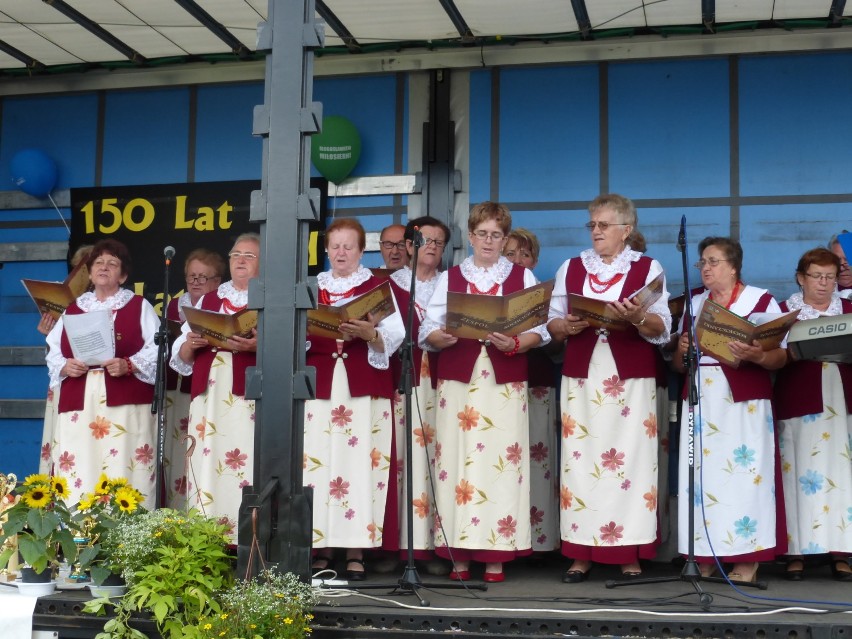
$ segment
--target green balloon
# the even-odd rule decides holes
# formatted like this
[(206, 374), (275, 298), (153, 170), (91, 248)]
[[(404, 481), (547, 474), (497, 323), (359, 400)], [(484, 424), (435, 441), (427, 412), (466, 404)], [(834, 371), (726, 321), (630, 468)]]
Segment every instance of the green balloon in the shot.
[(358, 131), (352, 122), (341, 116), (329, 116), (323, 118), (322, 131), (312, 136), (311, 143), (311, 157), (314, 165), (322, 176), (331, 182), (337, 184), (341, 182), (353, 171), (359, 160), (361, 149), (361, 141)]

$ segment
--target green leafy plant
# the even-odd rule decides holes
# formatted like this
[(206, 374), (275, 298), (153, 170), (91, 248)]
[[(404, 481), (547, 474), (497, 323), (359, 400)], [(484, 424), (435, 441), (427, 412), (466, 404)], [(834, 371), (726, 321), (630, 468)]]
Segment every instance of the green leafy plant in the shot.
[(72, 518), (78, 539), (83, 545), (79, 553), (78, 564), (80, 570), (89, 570), (93, 583), (100, 585), (112, 574), (121, 575), (124, 565), (114, 561), (111, 553), (103, 546), (102, 541), (107, 538), (108, 533), (122, 521), (146, 512), (141, 506), (144, 496), (123, 478), (110, 478), (103, 473), (98, 480), (93, 492), (84, 495), (75, 506)]
[(8, 544), (0, 556), (0, 568), (4, 568), (16, 551), (20, 553), (24, 561), (38, 574), (58, 567), (61, 556), (70, 562), (77, 561), (77, 547), (74, 541), (72, 513), (65, 501), (68, 491), (66, 478), (35, 474), (27, 477), (24, 482), (13, 490), (15, 503), (3, 511), (4, 520), (0, 532), (0, 548), (9, 540), (17, 535), (17, 548), (12, 544)]
[(310, 623), (313, 618), (312, 612), (317, 600), (316, 592), (311, 586), (299, 580), (297, 576), (291, 573), (282, 574), (271, 570), (264, 570), (256, 579), (238, 582), (219, 596), (221, 612), (200, 621), (198, 628), (203, 639), (299, 639), (307, 636), (311, 633)]
[(95, 639), (144, 638), (144, 634), (129, 626), (132, 614), (148, 612), (153, 618), (163, 639), (193, 638), (198, 636), (197, 625), (199, 620), (220, 614), (221, 608), (214, 594), (231, 586), (233, 582), (233, 569), (231, 559), (226, 550), (228, 539), (226, 535), (227, 526), (194, 510), (186, 513), (170, 509), (160, 509), (128, 518), (120, 518), (114, 527), (106, 531), (101, 541), (101, 549), (109, 558), (110, 565), (122, 567), (121, 573), (127, 582), (128, 592), (116, 603), (107, 598), (93, 599), (84, 606), (84, 611), (101, 615), (114, 605), (115, 617), (107, 621), (102, 632)]

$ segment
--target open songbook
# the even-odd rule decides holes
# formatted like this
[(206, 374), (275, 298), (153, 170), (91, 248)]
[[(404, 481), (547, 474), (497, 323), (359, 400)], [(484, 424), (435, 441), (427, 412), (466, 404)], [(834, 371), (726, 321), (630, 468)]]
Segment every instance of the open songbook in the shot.
[(69, 274), (63, 282), (55, 282), (25, 279), (20, 280), (41, 313), (50, 313), (56, 320), (60, 317), (67, 307), (71, 304), (83, 293), (87, 290), (89, 283), (89, 273), (85, 262), (80, 262)]
[(756, 313), (751, 316), (758, 323), (753, 323), (707, 298), (697, 316), (696, 331), (696, 338), (701, 351), (732, 367), (737, 367), (741, 361), (730, 352), (729, 343), (735, 341), (751, 344), (757, 339), (764, 351), (779, 347), (790, 328), (797, 320), (798, 310), (787, 313)]
[(550, 280), (508, 295), (498, 296), (447, 292), (447, 303), (446, 331), (450, 334), (461, 338), (484, 339), (491, 333), (500, 333), (507, 336), (513, 336), (545, 323), (547, 319), (554, 280)]
[[(624, 330), (631, 324), (615, 314), (615, 310), (610, 306), (610, 302), (598, 299), (590, 298), (569, 292), (568, 297), (569, 314), (579, 317), (588, 322), (590, 326), (598, 328), (604, 327), (610, 330)], [(664, 275), (662, 272), (643, 287), (631, 295), (627, 299), (640, 306), (645, 312), (662, 296), (664, 283)]]
[(183, 309), (187, 321), (193, 332), (203, 335), (213, 347), (228, 349), (227, 339), (234, 336), (245, 337), (251, 337), (251, 329), (256, 328), (258, 319), (257, 310), (244, 309), (234, 314), (229, 314), (201, 309), (186, 305)]
[(372, 316), (373, 322), (377, 324), (396, 311), (389, 282), (386, 280), (380, 285), (342, 305), (336, 306), (318, 304), (316, 309), (308, 309), (307, 314), (307, 335), (337, 339), (345, 339), (339, 331), (340, 324), (353, 319), (366, 320), (368, 315)]

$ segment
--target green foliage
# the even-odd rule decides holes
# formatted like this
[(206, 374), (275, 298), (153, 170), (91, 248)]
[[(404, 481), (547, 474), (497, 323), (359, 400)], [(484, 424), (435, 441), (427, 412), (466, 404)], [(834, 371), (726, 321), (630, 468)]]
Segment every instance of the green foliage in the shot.
[(257, 579), (239, 582), (220, 595), (221, 612), (201, 620), (198, 626), (199, 639), (220, 639), (224, 637), (231, 639), (302, 639), (311, 633), (310, 622), (313, 618), (311, 612), (317, 600), (316, 591), (309, 585), (302, 582), (292, 573), (283, 574), (273, 571), (264, 571)]
[(169, 509), (161, 509), (121, 520), (102, 537), (102, 549), (109, 557), (110, 565), (122, 567), (121, 572), (128, 585), (128, 591), (116, 605), (106, 598), (92, 600), (83, 607), (86, 612), (103, 615), (108, 606), (115, 605), (115, 619), (108, 622), (96, 639), (138, 639), (137, 631), (129, 627), (128, 622), (133, 613), (150, 612), (163, 639), (191, 639), (198, 636), (197, 626), (199, 619), (220, 613), (220, 607), (214, 595), (232, 585), (233, 579), (231, 560), (225, 550), (227, 542), (226, 526), (195, 511), (185, 513)]

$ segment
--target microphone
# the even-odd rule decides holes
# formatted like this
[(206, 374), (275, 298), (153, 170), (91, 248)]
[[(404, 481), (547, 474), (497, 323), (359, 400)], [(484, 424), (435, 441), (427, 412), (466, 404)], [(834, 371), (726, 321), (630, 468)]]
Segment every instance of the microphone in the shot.
[(167, 263), (171, 261), (175, 254), (175, 248), (172, 246), (167, 246), (164, 250), (164, 254)]
[(681, 224), (677, 244), (677, 248), (679, 252), (684, 252), (686, 245), (686, 218), (684, 214), (681, 220)]
[(419, 228), (419, 226), (415, 226), (413, 232), (412, 243), (416, 248), (420, 247), (424, 245), (424, 239), (422, 234)]

